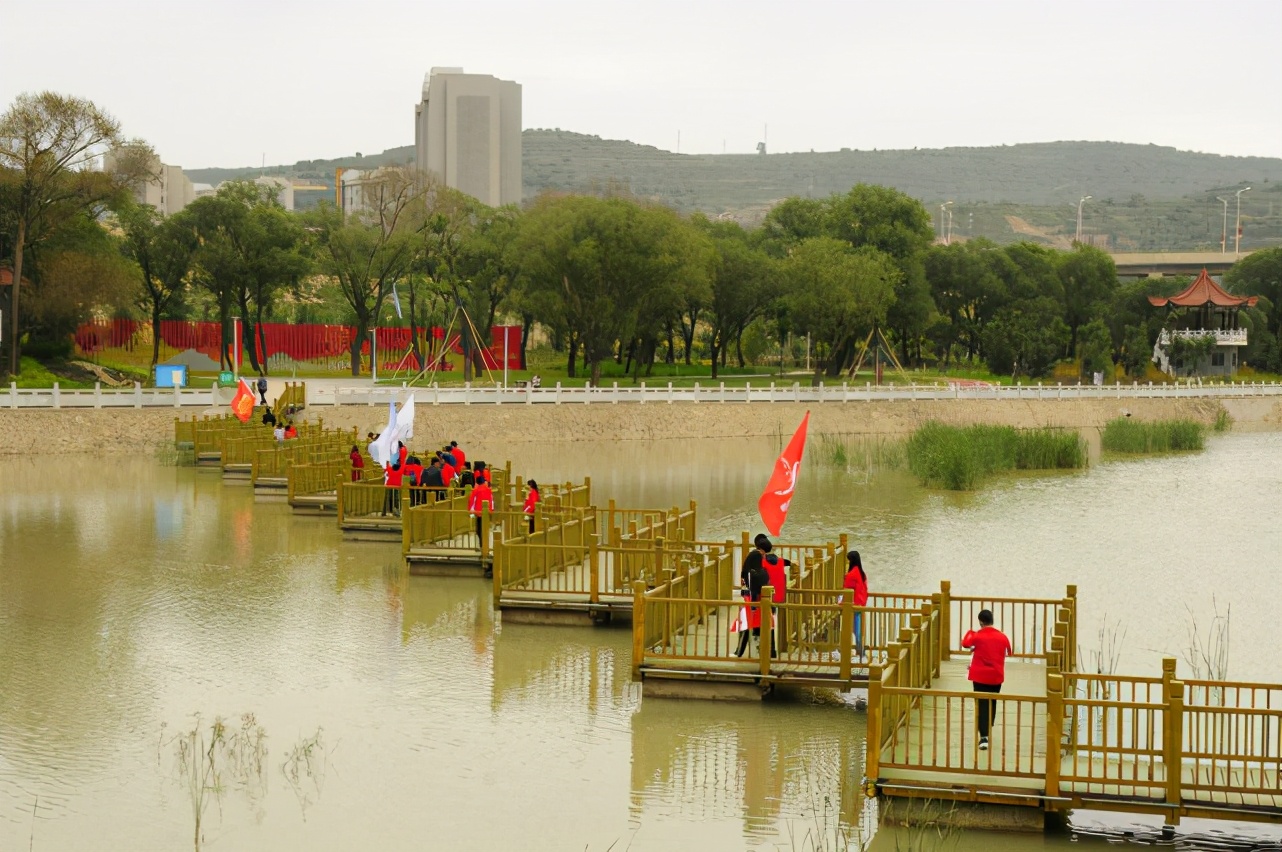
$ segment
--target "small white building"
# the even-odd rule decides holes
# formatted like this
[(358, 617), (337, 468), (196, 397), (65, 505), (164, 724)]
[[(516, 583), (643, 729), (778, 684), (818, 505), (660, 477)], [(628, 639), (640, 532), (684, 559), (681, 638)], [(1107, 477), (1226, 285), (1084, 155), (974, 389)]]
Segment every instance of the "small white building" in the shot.
[(292, 179), (282, 176), (261, 176), (254, 179), (254, 183), (263, 186), (271, 187), (277, 189), (277, 201), (288, 211), (294, 211), (294, 185)]

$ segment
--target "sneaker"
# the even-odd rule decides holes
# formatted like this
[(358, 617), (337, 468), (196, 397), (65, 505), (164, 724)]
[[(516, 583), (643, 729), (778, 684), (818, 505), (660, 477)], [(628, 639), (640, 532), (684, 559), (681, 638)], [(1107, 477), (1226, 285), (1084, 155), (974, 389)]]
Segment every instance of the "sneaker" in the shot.
[(987, 737), (981, 737), (979, 741), (979, 750), (984, 751), (989, 750), (989, 742)]

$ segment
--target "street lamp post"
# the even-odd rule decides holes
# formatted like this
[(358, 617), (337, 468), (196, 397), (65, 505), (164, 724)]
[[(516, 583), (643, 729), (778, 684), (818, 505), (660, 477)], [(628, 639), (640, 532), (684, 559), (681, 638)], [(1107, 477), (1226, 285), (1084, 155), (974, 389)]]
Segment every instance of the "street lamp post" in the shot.
[(1223, 205), (1223, 218), (1222, 227), (1221, 250), (1222, 255), (1226, 252), (1227, 218), (1227, 211), (1228, 199), (1221, 197), (1216, 197), (1216, 200), (1220, 201)]
[(953, 219), (953, 212), (950, 207), (947, 211), (948, 222), (947, 220), (947, 229), (945, 239), (945, 245), (951, 245), (951, 234)]
[(1080, 244), (1082, 237), (1082, 230), (1083, 208), (1084, 202), (1091, 199), (1092, 195), (1086, 195), (1080, 199), (1077, 208), (1077, 216), (1075, 242)]
[(1241, 232), (1240, 221), (1240, 212), (1241, 194), (1252, 189), (1248, 186), (1235, 192), (1236, 198), (1235, 231), (1235, 259), (1239, 257)]
[(948, 201), (940, 204), (940, 212), (939, 237), (948, 245), (948, 239), (945, 235), (945, 216), (947, 213), (951, 220), (951, 213), (947, 208), (954, 202)]

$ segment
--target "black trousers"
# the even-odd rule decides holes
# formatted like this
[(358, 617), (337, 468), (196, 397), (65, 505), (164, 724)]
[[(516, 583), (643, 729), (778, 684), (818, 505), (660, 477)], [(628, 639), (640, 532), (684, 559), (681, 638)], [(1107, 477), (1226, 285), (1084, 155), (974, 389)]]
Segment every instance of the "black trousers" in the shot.
[[(978, 731), (981, 738), (988, 738), (992, 723), (995, 717), (996, 701), (990, 698), (979, 698), (977, 702), (977, 711)], [(973, 692), (995, 694), (1001, 691), (1001, 684), (991, 685), (972, 682)]]

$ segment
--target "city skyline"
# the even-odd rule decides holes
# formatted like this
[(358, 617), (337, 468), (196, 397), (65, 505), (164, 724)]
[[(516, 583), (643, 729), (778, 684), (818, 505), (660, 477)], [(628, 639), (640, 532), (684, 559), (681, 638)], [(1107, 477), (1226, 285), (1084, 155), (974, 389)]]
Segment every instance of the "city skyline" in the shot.
[[(47, 89), (91, 99), (121, 120), (126, 135), (142, 137), (183, 169), (278, 164), (380, 151), (413, 143), (415, 130), (405, 104), (416, 102), (425, 72), (433, 66), (453, 66), (522, 82), (524, 127), (562, 129), (689, 153), (752, 153), (762, 141), (774, 152), (969, 147), (1066, 140), (1131, 142), (1234, 156), (1282, 156), (1282, 69), (1270, 42), (1282, 28), (1282, 4), (1233, 0), (977, 3), (696, 2), (692, 3), (412, 3), (407, 0), (371, 0), (354, 23), (349, 7), (332, 2), (266, 4), (122, 1), (109, 7), (66, 0), (9, 9), (0, 42), (0, 105), (7, 107), (19, 93)], [(148, 45), (147, 50), (115, 50), (114, 45)]]

